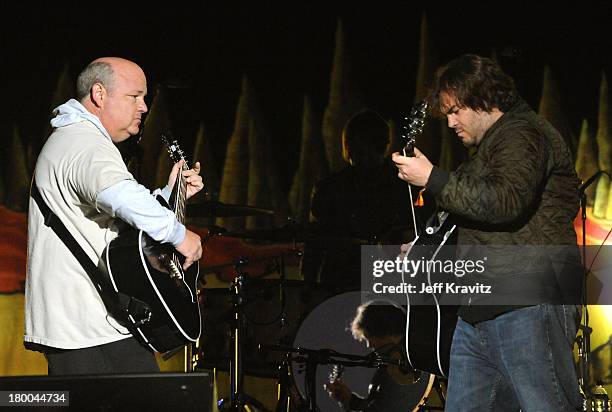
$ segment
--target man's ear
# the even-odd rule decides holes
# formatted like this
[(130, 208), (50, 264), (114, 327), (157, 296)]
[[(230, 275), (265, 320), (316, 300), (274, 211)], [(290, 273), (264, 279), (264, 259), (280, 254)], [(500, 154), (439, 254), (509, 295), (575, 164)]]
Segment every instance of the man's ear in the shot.
[(98, 107), (102, 107), (105, 99), (107, 95), (107, 91), (101, 83), (95, 83), (92, 87), (90, 91), (90, 97), (93, 103)]

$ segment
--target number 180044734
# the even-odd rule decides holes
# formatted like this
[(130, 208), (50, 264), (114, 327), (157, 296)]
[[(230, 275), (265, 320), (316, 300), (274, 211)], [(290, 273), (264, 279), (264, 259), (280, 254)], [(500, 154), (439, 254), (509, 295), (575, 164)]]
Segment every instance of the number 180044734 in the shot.
[(67, 406), (69, 405), (69, 392), (67, 391), (0, 391), (0, 406), (27, 406), (44, 405)]

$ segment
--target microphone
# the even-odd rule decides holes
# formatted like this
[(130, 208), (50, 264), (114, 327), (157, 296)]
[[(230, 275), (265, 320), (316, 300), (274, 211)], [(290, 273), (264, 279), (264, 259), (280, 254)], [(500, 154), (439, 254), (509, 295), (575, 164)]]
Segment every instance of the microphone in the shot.
[(584, 182), (582, 184), (579, 188), (579, 193), (582, 195), (587, 188), (602, 174), (604, 173), (608, 174), (607, 172), (600, 170)]

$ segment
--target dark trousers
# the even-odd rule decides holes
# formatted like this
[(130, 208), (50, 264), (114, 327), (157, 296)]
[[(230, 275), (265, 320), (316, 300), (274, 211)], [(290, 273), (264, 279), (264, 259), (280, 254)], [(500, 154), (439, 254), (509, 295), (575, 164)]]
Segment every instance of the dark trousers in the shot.
[(145, 373), (155, 373), (160, 371), (152, 351), (138, 342), (134, 337), (129, 338), (107, 344), (87, 348), (66, 350), (50, 348), (44, 352), (48, 363), (48, 375), (54, 375), (112, 374)]

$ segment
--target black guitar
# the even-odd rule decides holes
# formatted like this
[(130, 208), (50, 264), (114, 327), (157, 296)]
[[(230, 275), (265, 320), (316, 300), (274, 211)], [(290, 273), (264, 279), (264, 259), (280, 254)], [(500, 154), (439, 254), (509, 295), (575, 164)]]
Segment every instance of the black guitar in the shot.
[[(130, 304), (125, 306), (135, 306), (135, 313), (130, 315), (131, 329), (135, 336), (152, 349), (161, 353), (167, 352), (197, 340), (201, 332), (201, 322), (197, 291), (199, 272), (199, 264), (195, 261), (186, 271), (181, 267), (185, 259), (169, 244), (162, 244), (154, 240), (141, 230), (132, 229), (123, 232), (108, 244), (102, 255), (100, 267), (109, 278), (115, 293), (130, 297)], [(160, 195), (158, 201), (174, 212), (181, 224), (185, 222), (186, 184), (181, 172), (190, 169), (186, 161), (178, 175), (171, 198), (170, 206)], [(163, 135), (161, 136), (174, 163), (184, 158), (184, 154), (176, 141), (170, 141)]]
[[(329, 379), (329, 383), (332, 384), (341, 379), (344, 372), (344, 365), (334, 364), (331, 371), (330, 371), (328, 379)], [(344, 404), (341, 402), (337, 402), (339, 408), (340, 407), (343, 411), (347, 412), (351, 410), (350, 409), (348, 403)]]
[[(441, 376), (447, 376), (449, 364), (451, 342), (457, 320), (457, 306), (440, 305), (440, 294), (432, 293), (427, 296), (419, 296), (420, 300), (418, 305), (411, 305), (408, 297), (407, 308), (408, 322), (406, 335), (408, 352), (407, 359), (412, 368)], [(444, 246), (450, 244), (454, 239), (456, 227), (450, 218), (448, 213), (444, 211), (436, 211), (427, 221), (420, 233), (415, 220), (415, 227), (416, 237), (411, 243), (406, 257), (410, 260), (435, 260)], [(405, 156), (414, 157), (415, 139), (422, 131), (425, 121), (427, 110), (427, 102), (423, 101), (416, 104), (412, 109), (409, 116), (405, 118), (402, 126), (401, 135), (406, 142), (403, 150)], [(429, 273), (424, 273), (421, 278), (430, 285), (434, 282)]]
[[(389, 365), (379, 367), (373, 377), (369, 387), (367, 397), (356, 400), (358, 410), (367, 410), (371, 408), (377, 410), (410, 411), (417, 412), (426, 403), (428, 395), (434, 382), (435, 377), (429, 374), (412, 371), (403, 371), (397, 366)], [(341, 365), (334, 365), (329, 375), (329, 382), (333, 383), (341, 378), (346, 369)], [(395, 350), (385, 355), (391, 358), (399, 359), (403, 352), (403, 348), (400, 352)], [(345, 411), (351, 411), (349, 404), (338, 403), (339, 408)]]

